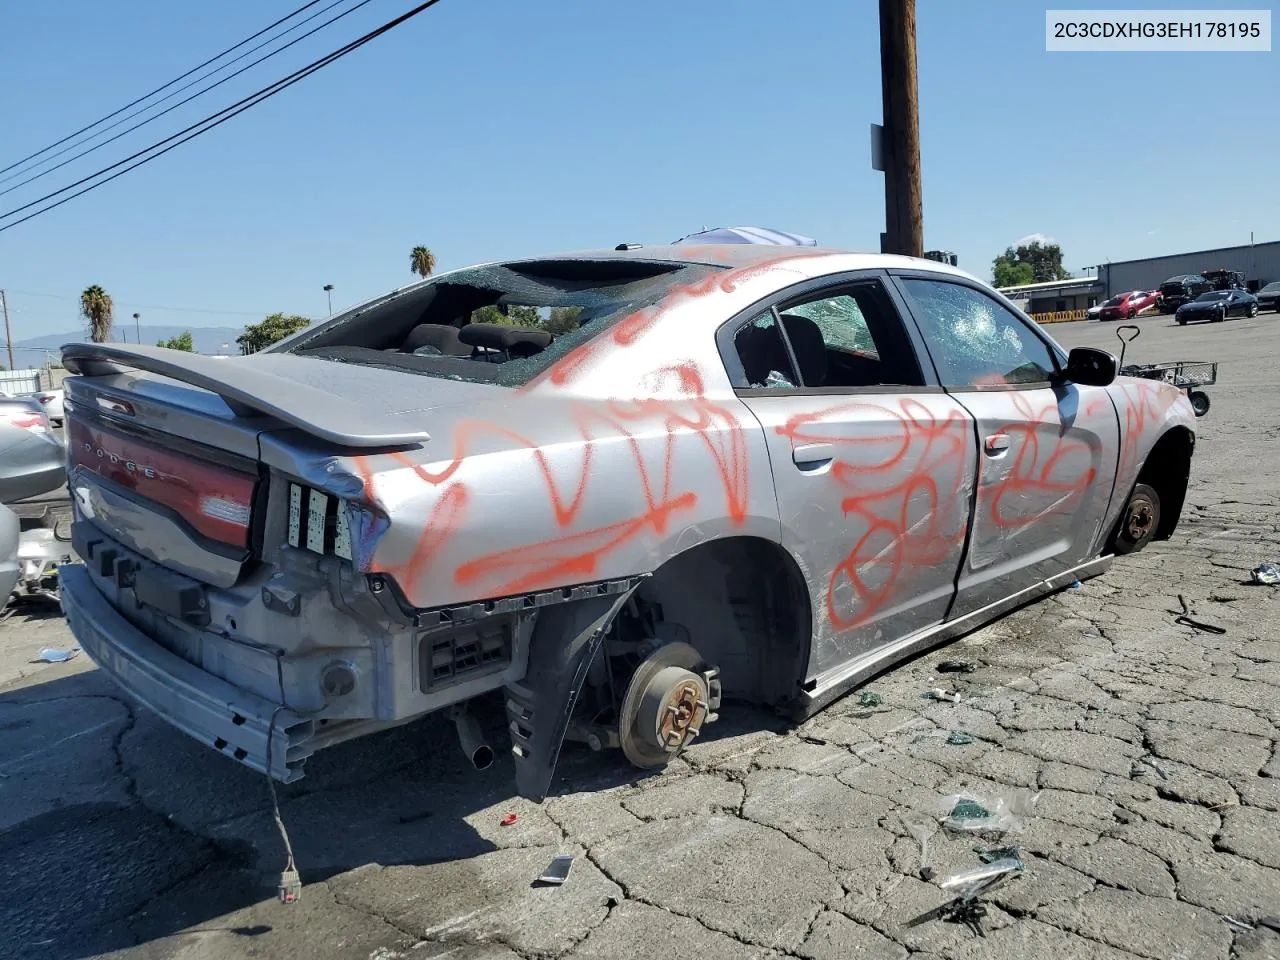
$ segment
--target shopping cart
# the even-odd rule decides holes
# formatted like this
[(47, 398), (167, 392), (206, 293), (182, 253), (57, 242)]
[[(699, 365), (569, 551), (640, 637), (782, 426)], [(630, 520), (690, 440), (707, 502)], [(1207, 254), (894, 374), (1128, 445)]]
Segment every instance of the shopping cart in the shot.
[[(1134, 325), (1122, 325), (1115, 331), (1122, 344), (1119, 375), (1144, 378), (1164, 382), (1186, 391), (1196, 417), (1202, 417), (1209, 411), (1210, 403), (1208, 395), (1199, 388), (1217, 383), (1217, 362), (1203, 361), (1176, 361), (1148, 364), (1124, 365), (1124, 355), (1126, 346), (1140, 335), (1140, 328)], [(1132, 330), (1132, 335), (1126, 338), (1123, 333)]]

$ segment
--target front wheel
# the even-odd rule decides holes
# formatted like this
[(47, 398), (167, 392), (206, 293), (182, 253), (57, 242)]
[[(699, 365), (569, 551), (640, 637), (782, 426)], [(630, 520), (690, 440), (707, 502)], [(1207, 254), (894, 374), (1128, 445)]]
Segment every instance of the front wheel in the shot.
[(1251, 318), (1258, 316), (1259, 310), (1257, 304), (1250, 305), (1248, 316)]
[(1196, 417), (1203, 417), (1208, 411), (1210, 407), (1210, 401), (1208, 395), (1201, 391), (1193, 391), (1189, 393), (1188, 397)]
[(1154, 488), (1144, 483), (1137, 483), (1122, 513), (1117, 531), (1113, 540), (1113, 550), (1118, 556), (1140, 551), (1150, 542), (1159, 526), (1160, 516), (1160, 497)]

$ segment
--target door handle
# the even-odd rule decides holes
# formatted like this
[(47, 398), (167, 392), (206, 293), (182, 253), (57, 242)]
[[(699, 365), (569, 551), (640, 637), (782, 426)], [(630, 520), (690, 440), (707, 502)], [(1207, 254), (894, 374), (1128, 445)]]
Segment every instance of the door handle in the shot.
[(795, 464), (803, 469), (814, 470), (830, 464), (834, 456), (834, 448), (832, 444), (826, 443), (815, 443), (795, 446), (792, 449), (792, 457)]
[(987, 436), (984, 442), (984, 449), (987, 454), (991, 456), (998, 456), (1006, 452), (1010, 446), (1010, 439), (1007, 434), (998, 433)]

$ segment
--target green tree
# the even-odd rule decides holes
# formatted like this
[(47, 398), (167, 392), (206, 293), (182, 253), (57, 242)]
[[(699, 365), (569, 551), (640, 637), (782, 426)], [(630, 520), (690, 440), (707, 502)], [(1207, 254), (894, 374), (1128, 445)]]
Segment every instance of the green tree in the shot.
[(87, 321), (92, 342), (99, 343), (106, 342), (109, 338), (113, 322), (113, 303), (111, 298), (100, 285), (94, 284), (85, 289), (80, 298), (82, 316)]
[(190, 352), (194, 352), (193, 336), (191, 332), (187, 331), (177, 336), (171, 337), (166, 340), (157, 340), (157, 346), (169, 349)]
[(436, 258), (432, 251), (427, 247), (419, 245), (413, 248), (410, 255), (411, 271), (424, 279), (434, 272), (436, 265)]
[(997, 257), (993, 264), (994, 287), (1004, 288), (1034, 283), (1034, 270), (1030, 263), (1009, 261), (1003, 257)]
[(1063, 266), (1063, 252), (1058, 244), (1035, 239), (1028, 243), (1019, 244), (1016, 248), (1009, 247), (993, 261), (993, 277), (995, 286), (1000, 287), (1039, 282), (1045, 282), (1069, 279), (1071, 274)]
[(541, 325), (549, 333), (558, 336), (578, 328), (578, 320), (583, 308), (579, 307), (556, 307), (551, 309), (549, 319)]
[(536, 307), (529, 306), (515, 305), (508, 307), (505, 315), (495, 305), (490, 305), (473, 310), (470, 318), (472, 323), (490, 323), (517, 327), (542, 329), (544, 325)]
[(311, 319), (297, 315), (288, 315), (281, 313), (273, 313), (257, 324), (247, 324), (243, 333), (235, 339), (244, 355), (255, 353), (305, 328), (310, 325)]

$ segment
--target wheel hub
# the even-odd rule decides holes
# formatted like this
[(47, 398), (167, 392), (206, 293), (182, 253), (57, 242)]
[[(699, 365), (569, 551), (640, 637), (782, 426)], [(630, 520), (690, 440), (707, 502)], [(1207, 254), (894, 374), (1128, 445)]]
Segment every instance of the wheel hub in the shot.
[(635, 765), (648, 768), (662, 766), (700, 734), (703, 724), (715, 720), (720, 698), (720, 684), (717, 672), (703, 663), (695, 650), (685, 643), (671, 643), (660, 648), (637, 668), (628, 686), (619, 714), (619, 740), (625, 755)]
[(1150, 505), (1144, 502), (1140, 502), (1133, 505), (1130, 509), (1127, 530), (1132, 539), (1138, 540), (1142, 538), (1150, 527), (1153, 520), (1153, 512)]

